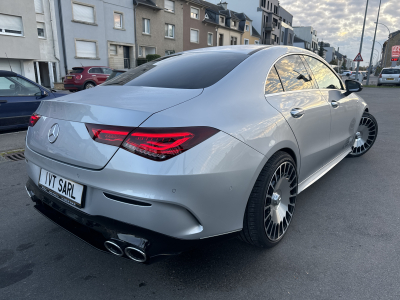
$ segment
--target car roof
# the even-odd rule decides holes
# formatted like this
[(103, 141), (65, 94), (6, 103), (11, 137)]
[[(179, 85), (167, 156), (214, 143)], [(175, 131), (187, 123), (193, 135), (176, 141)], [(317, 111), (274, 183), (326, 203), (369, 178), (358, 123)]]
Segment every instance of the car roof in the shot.
[(104, 66), (77, 66), (79, 67), (74, 67), (71, 69), (80, 69), (78, 68), (82, 69), (83, 67), (83, 69), (92, 68), (108, 68), (112, 69), (110, 67)]
[(18, 74), (14, 72), (10, 71), (2, 70), (0, 70), (0, 76), (2, 77), (13, 76), (17, 76)]
[(273, 46), (259, 45), (232, 45), (230, 46), (223, 46), (204, 48), (200, 48), (186, 51), (182, 52), (185, 53), (214, 52), (226, 52), (248, 54), (248, 55), (252, 53), (253, 52), (261, 50), (272, 47)]

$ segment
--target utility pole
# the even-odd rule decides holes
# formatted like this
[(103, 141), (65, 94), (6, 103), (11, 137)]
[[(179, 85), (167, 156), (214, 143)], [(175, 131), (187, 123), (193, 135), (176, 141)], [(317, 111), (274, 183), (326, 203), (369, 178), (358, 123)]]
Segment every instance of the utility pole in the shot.
[(369, 85), (369, 81), (371, 70), (371, 66), (373, 58), (374, 50), (376, 35), (379, 19), (381, 3), (382, 0), (380, 0), (378, 11), (376, 24), (374, 36), (372, 47), (371, 55), (370, 60), (370, 68), (367, 75), (367, 80), (366, 85)]
[[(367, 0), (366, 4), (365, 15), (363, 25), (362, 34), (361, 38), (360, 45), (359, 53), (361, 54), (362, 50), (362, 47), (364, 34), (366, 19), (368, 7), (368, 4), (369, 0)], [(357, 62), (356, 75), (356, 80), (358, 80), (359, 74), (359, 69), (360, 61)]]

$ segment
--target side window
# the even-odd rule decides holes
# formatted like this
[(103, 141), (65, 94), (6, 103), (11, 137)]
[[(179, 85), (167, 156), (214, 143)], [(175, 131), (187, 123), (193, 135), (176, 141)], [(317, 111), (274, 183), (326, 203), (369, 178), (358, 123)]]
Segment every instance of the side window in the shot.
[(294, 91), (308, 89), (313, 89), (314, 87), (311, 81), (311, 77), (303, 63), (300, 56), (296, 55), (291, 55), (281, 59), (281, 60), (276, 63), (276, 68), (282, 82), (285, 91)]
[(342, 89), (342, 85), (340, 81), (336, 76), (325, 64), (314, 58), (309, 56), (304, 56), (304, 57), (310, 68), (313, 73), (314, 77), (316, 80), (320, 89)]
[(91, 68), (89, 71), (90, 74), (102, 74), (103, 72), (102, 68)]
[(274, 66), (271, 70), (268, 76), (265, 87), (265, 94), (271, 94), (283, 92), (283, 88), (277, 72), (275, 66)]
[(105, 75), (106, 74), (111, 74), (112, 72), (112, 70), (108, 68), (104, 68), (102, 69)]
[(17, 77), (0, 77), (0, 96), (33, 96), (37, 94), (38, 92), (40, 95), (41, 91), (40, 88), (33, 84), (21, 78)]

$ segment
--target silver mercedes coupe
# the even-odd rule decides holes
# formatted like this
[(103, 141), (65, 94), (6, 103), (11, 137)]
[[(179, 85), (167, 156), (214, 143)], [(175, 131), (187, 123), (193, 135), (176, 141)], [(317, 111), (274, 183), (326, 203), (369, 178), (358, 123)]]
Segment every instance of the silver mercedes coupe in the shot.
[(313, 53), (299, 48), (282, 46), (231, 46), (192, 50), (154, 60), (129, 71), (96, 88), (43, 102), (30, 120), (25, 153), (29, 179), (25, 187), (37, 210), (51, 220), (98, 249), (140, 262), (147, 263), (208, 243), (236, 236), (253, 245), (266, 248), (276, 245), (285, 235), (293, 218), (297, 195), (303, 191), (346, 157), (358, 157), (369, 151), (377, 137), (378, 125), (364, 100), (354, 93), (362, 90), (362, 84), (349, 80), (344, 83), (325, 61)]

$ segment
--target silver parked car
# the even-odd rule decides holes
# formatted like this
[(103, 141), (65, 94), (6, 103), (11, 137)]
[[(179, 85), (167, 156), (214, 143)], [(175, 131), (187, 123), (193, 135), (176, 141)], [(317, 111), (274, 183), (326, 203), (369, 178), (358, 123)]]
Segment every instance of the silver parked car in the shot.
[(238, 235), (243, 240), (258, 247), (271, 247), (281, 241), (288, 229), (295, 211), (296, 197), (344, 158), (361, 156), (371, 148), (377, 136), (379, 126), (362, 98), (353, 93), (363, 90), (360, 83), (349, 80), (344, 83), (325, 61), (313, 53), (299, 48), (282, 46), (229, 46), (194, 50), (167, 56), (132, 69), (94, 89), (43, 102), (31, 119), (31, 126), (28, 131), (25, 154), (29, 179), (26, 188), (38, 211), (95, 247), (140, 262), (149, 263), (161, 257), (178, 253), (197, 246)]
[(400, 68), (383, 68), (381, 72), (378, 79), (378, 86), (385, 85), (400, 85)]

